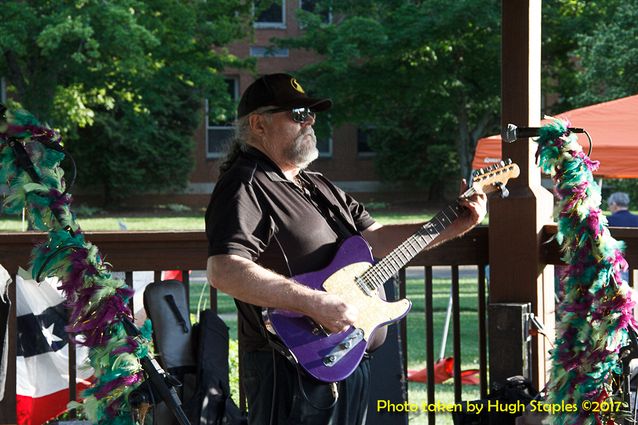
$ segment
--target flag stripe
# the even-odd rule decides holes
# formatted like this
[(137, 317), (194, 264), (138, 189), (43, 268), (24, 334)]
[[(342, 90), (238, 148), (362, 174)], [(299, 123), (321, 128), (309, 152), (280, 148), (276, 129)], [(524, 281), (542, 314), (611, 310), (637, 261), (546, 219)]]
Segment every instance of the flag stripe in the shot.
[[(69, 401), (69, 391), (67, 387), (66, 389), (53, 393), (43, 397), (16, 396), (17, 425), (40, 425), (64, 412)], [(77, 385), (77, 392), (78, 394), (90, 385), (87, 383), (81, 383)]]
[[(22, 395), (34, 397), (39, 397), (68, 388), (69, 383), (68, 368), (68, 345), (62, 349), (54, 353), (46, 353), (26, 358), (21, 356), (16, 357), (16, 368), (18, 377), (16, 391), (17, 395)], [(77, 357), (78, 361), (85, 360), (77, 369), (77, 376), (79, 380), (88, 380), (93, 374), (93, 370), (87, 366), (87, 360), (88, 349), (85, 347), (77, 347)]]
[[(17, 415), (17, 425), (40, 425), (66, 410), (69, 399), (69, 343), (65, 328), (67, 321), (67, 313), (64, 306), (64, 299), (57, 287), (57, 279), (50, 279), (37, 283), (31, 279), (28, 273), (20, 269), (16, 281), (17, 349), (16, 365), (17, 379), (16, 389)], [(88, 347), (76, 346), (77, 375), (76, 384), (78, 393), (90, 385), (89, 380), (94, 373), (88, 364)]]

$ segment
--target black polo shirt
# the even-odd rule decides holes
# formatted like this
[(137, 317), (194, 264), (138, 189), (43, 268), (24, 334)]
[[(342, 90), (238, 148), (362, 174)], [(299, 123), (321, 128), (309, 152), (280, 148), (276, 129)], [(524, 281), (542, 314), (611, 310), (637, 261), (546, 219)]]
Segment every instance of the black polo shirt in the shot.
[[(232, 166), (217, 182), (206, 213), (206, 230), (209, 243), (208, 256), (227, 254), (240, 255), (282, 275), (289, 276), (319, 270), (330, 263), (341, 240), (349, 234), (364, 230), (375, 223), (363, 206), (330, 182), (318, 172), (302, 171), (301, 178), (306, 182), (304, 190), (288, 180), (279, 169), (266, 155), (251, 147), (248, 152), (242, 153)], [(258, 321), (262, 310), (236, 300), (240, 314), (239, 329), (244, 349), (251, 351), (267, 348), (267, 342), (263, 336)], [(339, 212), (331, 212), (326, 205), (329, 201)], [(338, 214), (342, 216), (341, 220), (328, 218)]]

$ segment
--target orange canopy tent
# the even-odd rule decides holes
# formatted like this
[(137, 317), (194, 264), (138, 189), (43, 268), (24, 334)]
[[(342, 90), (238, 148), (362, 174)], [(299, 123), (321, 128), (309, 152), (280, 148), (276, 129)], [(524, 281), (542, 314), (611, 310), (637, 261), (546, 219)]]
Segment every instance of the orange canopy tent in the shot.
[[(593, 175), (608, 178), (638, 178), (638, 95), (636, 95), (572, 110), (556, 115), (557, 118), (567, 119), (571, 126), (585, 129), (591, 136), (593, 143), (591, 158), (600, 162), (600, 167)], [(478, 141), (472, 165), (473, 169), (481, 168), (501, 160), (501, 136), (489, 136)], [(578, 134), (578, 141), (588, 153), (589, 143), (585, 134)]]

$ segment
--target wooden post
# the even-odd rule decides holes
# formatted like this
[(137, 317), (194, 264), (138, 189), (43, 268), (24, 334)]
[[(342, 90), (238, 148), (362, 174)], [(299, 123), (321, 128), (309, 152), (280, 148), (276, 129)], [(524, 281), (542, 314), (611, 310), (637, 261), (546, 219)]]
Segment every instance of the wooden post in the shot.
[[(527, 138), (510, 144), (503, 144), (503, 157), (512, 159), (521, 168), (521, 176), (509, 182), (510, 196), (505, 199), (494, 199), (490, 204), (489, 249), (490, 267), (490, 303), (531, 303), (533, 312), (544, 324), (549, 335), (553, 335), (554, 323), (554, 267), (545, 265), (541, 252), (541, 241), (543, 226), (552, 222), (553, 195), (541, 186), (540, 172), (534, 160), (537, 144)], [(502, 100), (501, 121), (502, 129), (511, 123), (520, 127), (539, 126), (541, 116), (540, 91), (541, 0), (502, 0)], [(540, 390), (547, 380), (549, 343), (540, 335), (533, 339), (531, 366), (534, 384)], [(507, 347), (490, 346), (490, 378), (521, 374), (521, 370), (502, 370), (503, 364), (498, 362), (499, 356), (508, 356)]]
[[(13, 282), (9, 284), (9, 289), (8, 293), (11, 304), (9, 315), (8, 332), (9, 344), (8, 349), (7, 366), (4, 397), (0, 402), (0, 425), (11, 425), (17, 423), (16, 400), (15, 396), (16, 388), (16, 359), (17, 349), (16, 314), (15, 310), (16, 306), (16, 297), (15, 274), (13, 269), (8, 269), (11, 274)], [(6, 326), (3, 322), (1, 325)]]

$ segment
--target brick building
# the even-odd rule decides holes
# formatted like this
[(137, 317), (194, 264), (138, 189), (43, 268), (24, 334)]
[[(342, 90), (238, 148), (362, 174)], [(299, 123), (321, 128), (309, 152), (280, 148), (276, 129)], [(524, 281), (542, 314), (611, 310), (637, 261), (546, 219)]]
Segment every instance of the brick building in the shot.
[[(388, 185), (380, 183), (374, 169), (374, 154), (366, 143), (366, 132), (353, 125), (346, 125), (333, 129), (330, 137), (318, 140), (320, 157), (310, 165), (311, 169), (324, 173), (340, 187), (362, 200), (379, 199), (384, 198), (384, 193), (390, 190)], [(296, 18), (296, 10), (301, 7), (310, 11), (314, 6), (314, 0), (281, 0), (281, 4), (275, 4), (257, 18), (253, 40), (240, 42), (230, 46), (230, 51), (240, 58), (255, 57), (257, 61), (257, 71), (259, 75), (278, 72), (293, 72), (304, 65), (321, 59), (315, 54), (304, 50), (294, 49), (269, 49), (270, 44), (269, 40), (275, 37), (293, 37), (303, 31)], [(167, 202), (182, 203), (194, 206), (206, 205), (217, 178), (218, 159), (223, 156), (226, 142), (233, 133), (233, 127), (228, 123), (216, 122), (211, 113), (207, 113), (205, 123), (197, 130), (196, 137), (195, 167), (190, 178), (190, 182), (185, 194), (173, 195)], [(229, 92), (234, 99), (238, 99), (243, 90), (254, 81), (254, 76), (245, 72), (230, 72), (226, 73)], [(323, 19), (331, 19), (330, 15), (325, 13)]]

